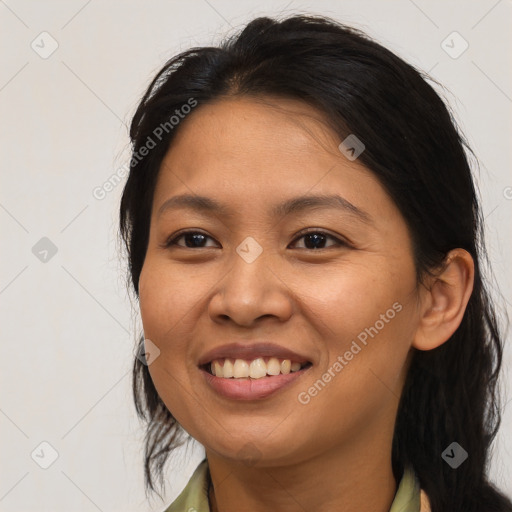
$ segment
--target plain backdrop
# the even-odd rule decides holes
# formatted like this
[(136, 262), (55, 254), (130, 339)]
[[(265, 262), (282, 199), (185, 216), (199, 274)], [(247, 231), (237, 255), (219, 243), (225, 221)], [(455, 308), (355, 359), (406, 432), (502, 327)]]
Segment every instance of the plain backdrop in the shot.
[[(141, 427), (136, 417), (131, 394), (131, 371), (136, 333), (141, 329), (137, 309), (125, 289), (125, 266), (117, 239), (118, 209), (122, 183), (99, 199), (92, 194), (128, 161), (127, 125), (146, 85), (169, 57), (191, 46), (215, 44), (257, 15), (279, 15), (308, 12), (327, 15), (362, 29), (415, 66), (430, 73), (448, 89), (444, 94), (480, 161), (479, 181), (486, 223), (488, 246), (495, 275), (505, 300), (500, 302), (510, 315), (512, 250), (510, 232), (512, 213), (511, 137), (512, 133), (511, 1), (507, 0), (451, 1), (442, 0), (250, 1), (220, 0), (163, 1), (91, 0), (56, 1), (0, 0), (1, 66), (0, 70), (1, 168), (0, 209), (1, 240), (0, 293), (2, 341), (0, 419), (1, 439), (0, 510), (7, 512), (34, 511), (162, 511), (178, 495), (203, 455), (202, 447), (194, 442), (189, 453), (180, 452), (166, 472), (168, 484), (165, 501), (146, 499), (143, 484)], [(512, 496), (512, 349), (509, 335), (505, 355), (503, 423), (495, 445), (491, 478)]]

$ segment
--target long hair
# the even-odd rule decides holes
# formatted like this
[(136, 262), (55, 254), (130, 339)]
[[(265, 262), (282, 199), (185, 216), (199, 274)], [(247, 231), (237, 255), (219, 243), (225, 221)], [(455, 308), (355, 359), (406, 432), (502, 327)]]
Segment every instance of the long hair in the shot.
[[(187, 113), (183, 105), (202, 104), (234, 96), (262, 97), (269, 95), (300, 100), (322, 112), (341, 140), (353, 132), (367, 147), (358, 158), (380, 181), (403, 215), (412, 237), (418, 285), (431, 270), (437, 268), (451, 249), (462, 248), (470, 253), (475, 263), (474, 288), (459, 328), (448, 341), (432, 351), (414, 351), (399, 405), (392, 447), (392, 467), (397, 481), (406, 465), (411, 464), (430, 499), (433, 512), (512, 511), (512, 503), (492, 485), (487, 476), (491, 445), (501, 421), (498, 378), (502, 360), (502, 339), (495, 308), (482, 272), (487, 257), (483, 243), (483, 219), (469, 161), (472, 153), (447, 106), (431, 86), (429, 77), (359, 31), (324, 16), (296, 15), (279, 21), (264, 16), (253, 20), (243, 30), (217, 47), (192, 48), (170, 59), (158, 73), (143, 96), (130, 126), (133, 159), (120, 204), (120, 233), (128, 254), (130, 282), (138, 299), (138, 283), (147, 248), (153, 195), (160, 165), (179, 128), (168, 121), (174, 112)], [(184, 431), (160, 399), (147, 368), (139, 358), (133, 358), (133, 393), (137, 413), (147, 426), (144, 457), (146, 490), (155, 491), (155, 476), (162, 482), (164, 465), (170, 453), (184, 441)], [(455, 441), (468, 453), (468, 459), (454, 470), (441, 455)], [(152, 150), (143, 151), (152, 140)]]

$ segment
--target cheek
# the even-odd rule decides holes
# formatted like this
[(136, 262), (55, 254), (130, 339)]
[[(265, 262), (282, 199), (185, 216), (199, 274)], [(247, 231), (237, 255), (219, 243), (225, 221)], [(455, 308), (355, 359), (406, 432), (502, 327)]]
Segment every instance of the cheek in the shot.
[(316, 318), (316, 330), (322, 334), (326, 352), (317, 373), (302, 386), (297, 400), (305, 406), (299, 410), (303, 419), (312, 428), (321, 423), (324, 436), (336, 438), (342, 432), (355, 434), (374, 422), (375, 416), (392, 414), (402, 387), (405, 374), (405, 364), (411, 341), (411, 323), (408, 313), (411, 309), (411, 304), (401, 282), (359, 270), (356, 276), (345, 272), (342, 278), (331, 280), (324, 290), (325, 303), (310, 312), (312, 318)]
[(157, 388), (168, 387), (167, 391), (159, 394), (163, 396), (177, 396), (173, 386), (189, 380), (190, 374), (196, 370), (194, 349), (197, 338), (196, 334), (199, 317), (206, 306), (207, 291), (213, 285), (204, 275), (194, 271), (189, 266), (187, 269), (179, 268), (168, 261), (148, 253), (139, 280), (139, 305), (145, 337), (153, 342), (161, 352), (149, 369)]
[(193, 322), (189, 321), (187, 314), (191, 309), (189, 297), (191, 292), (190, 286), (186, 286), (174, 277), (177, 273), (169, 271), (168, 265), (160, 263), (150, 256), (145, 262), (139, 280), (139, 303), (144, 332), (144, 336), (152, 341), (159, 349), (159, 354), (147, 368), (159, 396), (179, 423), (187, 425), (193, 423), (190, 418), (190, 404), (186, 401), (190, 394), (191, 385), (186, 365), (190, 336), (187, 335), (193, 327)]
[(170, 268), (168, 264), (160, 263), (150, 257), (144, 263), (139, 282), (139, 303), (145, 335), (150, 338), (152, 336), (164, 343), (168, 335), (172, 333), (173, 329), (183, 329), (182, 324), (193, 306), (200, 298), (200, 291), (188, 275)]
[(139, 305), (141, 314), (145, 337), (157, 341), (164, 320), (167, 316), (162, 316), (162, 313), (168, 300), (166, 288), (161, 286), (162, 283), (157, 279), (157, 269), (152, 264), (150, 259), (146, 258), (139, 280)]
[(305, 293), (309, 305), (312, 309), (313, 318), (317, 318), (324, 324), (324, 329), (328, 327), (331, 331), (329, 337), (334, 338), (338, 337), (341, 343), (348, 338), (355, 337), (366, 328), (372, 326), (389, 310), (389, 316), (394, 318), (396, 311), (392, 309), (394, 303), (403, 301), (406, 294), (406, 283), (407, 277), (400, 278), (375, 261), (358, 264), (351, 263), (342, 268), (320, 273), (308, 284), (304, 281), (309, 291)]
[[(316, 300), (310, 300), (310, 317), (316, 326), (316, 330), (322, 334), (326, 350), (325, 356), (321, 364), (321, 370), (336, 374), (334, 385), (345, 398), (354, 392), (366, 394), (365, 390), (374, 389), (374, 385), (384, 387), (378, 380), (389, 383), (391, 389), (397, 384), (412, 341), (414, 330), (415, 295), (410, 291), (414, 289), (414, 273), (412, 267), (404, 266), (402, 271), (384, 264), (378, 265), (376, 260), (373, 264), (362, 264), (344, 268), (336, 273), (329, 273), (329, 280), (325, 277), (318, 281), (315, 294)], [(337, 360), (343, 367), (332, 368)]]

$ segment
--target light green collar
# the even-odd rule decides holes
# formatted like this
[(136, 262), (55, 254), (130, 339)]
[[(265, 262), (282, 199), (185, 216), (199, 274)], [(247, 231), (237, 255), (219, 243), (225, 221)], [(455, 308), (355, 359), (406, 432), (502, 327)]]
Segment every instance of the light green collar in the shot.
[[(207, 459), (204, 459), (198, 466), (184, 489), (178, 497), (164, 512), (210, 512), (208, 497), (208, 468)], [(395, 498), (389, 512), (420, 512), (420, 487), (416, 475), (410, 466), (404, 472), (396, 493)]]

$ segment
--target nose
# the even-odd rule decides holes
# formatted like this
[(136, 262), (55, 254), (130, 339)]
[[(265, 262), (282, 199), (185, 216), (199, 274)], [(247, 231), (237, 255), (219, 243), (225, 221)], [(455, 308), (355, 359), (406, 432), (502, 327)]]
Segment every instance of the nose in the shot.
[(264, 317), (271, 317), (283, 322), (290, 318), (293, 310), (292, 301), (292, 294), (283, 275), (278, 270), (279, 266), (270, 261), (274, 256), (268, 256), (264, 250), (253, 262), (247, 261), (236, 252), (234, 254), (232, 267), (218, 284), (209, 304), (209, 314), (212, 320), (218, 323), (231, 321), (241, 326), (250, 327)]

